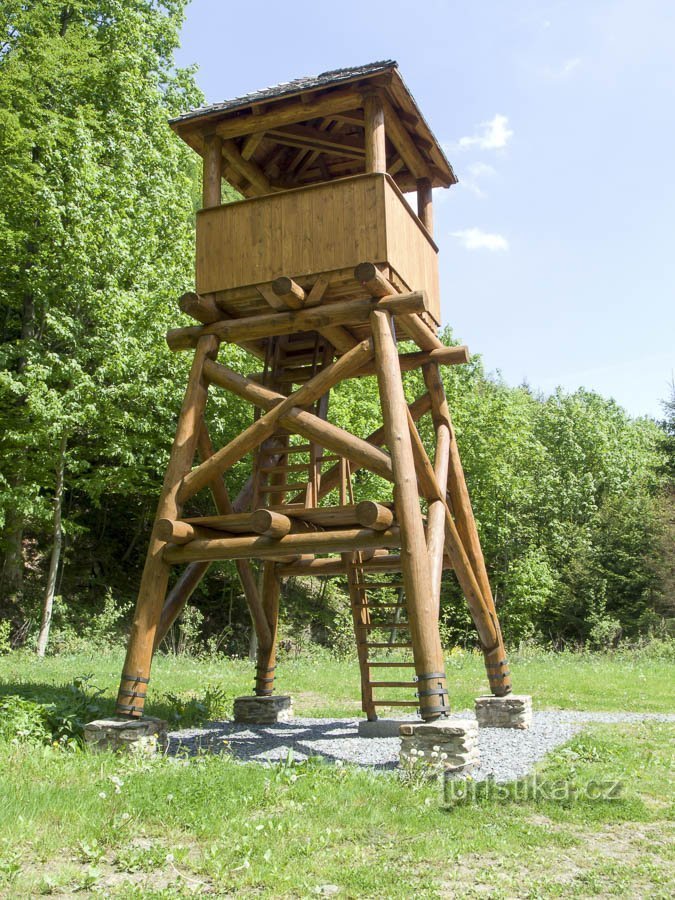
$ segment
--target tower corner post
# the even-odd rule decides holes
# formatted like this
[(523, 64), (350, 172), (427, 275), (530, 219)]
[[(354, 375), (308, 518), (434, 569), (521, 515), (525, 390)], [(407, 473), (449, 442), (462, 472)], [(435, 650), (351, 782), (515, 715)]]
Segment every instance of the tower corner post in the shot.
[(206, 335), (200, 338), (196, 349), (180, 414), (156, 514), (137, 601), (116, 706), (116, 715), (137, 718), (143, 714), (157, 629), (159, 625), (167, 591), (170, 567), (163, 557), (165, 542), (158, 534), (158, 521), (163, 518), (175, 520), (180, 516), (178, 492), (182, 479), (190, 469), (195, 453), (199, 431), (207, 399), (208, 385), (203, 375), (204, 362), (208, 358), (215, 358), (220, 343), (215, 336)]
[(448, 714), (449, 709), (444, 660), (438, 625), (438, 614), (432, 595), (429, 561), (420, 506), (413, 452), (408, 423), (407, 403), (404, 392), (392, 318), (385, 311), (373, 311), (370, 319), (374, 342), (378, 382), (386, 440), (391, 456), (394, 479), (394, 502), (401, 535), (401, 562), (415, 666), (419, 686), (418, 693), (421, 715), (424, 720), (432, 720)]

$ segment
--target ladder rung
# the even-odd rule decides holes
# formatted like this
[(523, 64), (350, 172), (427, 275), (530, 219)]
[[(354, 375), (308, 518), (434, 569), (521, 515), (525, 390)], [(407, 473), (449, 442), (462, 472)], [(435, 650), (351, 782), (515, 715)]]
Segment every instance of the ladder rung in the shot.
[(400, 661), (396, 662), (388, 661), (366, 661), (366, 665), (370, 667), (385, 668), (414, 667), (415, 663), (411, 661)]
[(373, 706), (396, 706), (419, 707), (419, 701), (390, 700), (379, 700), (377, 701), (372, 701)]
[(354, 604), (352, 608), (363, 609), (368, 609), (373, 611), (380, 609), (407, 609), (406, 604), (384, 603), (367, 603), (363, 604)]
[(366, 588), (373, 589), (380, 589), (385, 588), (398, 589), (404, 587), (403, 582), (395, 582), (391, 583), (387, 582), (364, 582)]
[(384, 649), (405, 648), (412, 649), (412, 643), (397, 643), (375, 642), (360, 642), (369, 648), (380, 649)]
[(288, 447), (280, 448), (274, 448), (269, 451), (271, 455), (283, 455), (295, 453), (308, 452), (311, 448), (312, 444), (301, 444), (297, 445), (292, 445)]
[(419, 686), (419, 682), (402, 681), (370, 681), (370, 687), (375, 688), (397, 688), (401, 687), (412, 688), (416, 688)]
[(280, 493), (288, 491), (296, 491), (304, 489), (307, 487), (307, 482), (298, 482), (296, 483), (291, 483), (276, 485), (267, 485), (259, 487), (258, 490), (262, 493)]
[(367, 629), (377, 629), (390, 630), (398, 628), (403, 628), (401, 629), (410, 628), (409, 623), (405, 622), (372, 622), (368, 623), (360, 623), (360, 627)]
[(313, 464), (308, 462), (309, 463), (300, 463), (285, 465), (265, 466), (261, 466), (259, 471), (268, 474), (273, 474), (283, 472), (287, 472), (307, 470)]

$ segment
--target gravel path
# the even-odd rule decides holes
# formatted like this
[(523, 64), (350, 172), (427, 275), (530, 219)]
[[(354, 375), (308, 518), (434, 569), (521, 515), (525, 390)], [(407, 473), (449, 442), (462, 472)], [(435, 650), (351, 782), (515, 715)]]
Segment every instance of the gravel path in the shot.
[[(397, 768), (400, 743), (399, 738), (363, 738), (358, 735), (358, 719), (296, 718), (287, 723), (252, 727), (229, 722), (213, 722), (203, 727), (171, 732), (169, 736), (169, 754), (194, 753), (199, 749), (217, 752), (230, 751), (241, 762), (269, 763), (287, 758), (290, 749), (295, 760), (317, 755), (336, 764), (355, 764), (379, 770), (391, 770)], [(542, 711), (533, 713), (533, 721), (529, 730), (483, 728), (479, 730), (481, 765), (472, 775), (476, 781), (492, 777), (497, 781), (504, 782), (525, 776), (547, 753), (569, 740), (589, 723), (632, 723), (647, 720), (675, 722), (675, 714), (557, 711)], [(473, 711), (455, 713), (452, 718), (475, 718)], [(416, 717), (405, 717), (415, 722)]]

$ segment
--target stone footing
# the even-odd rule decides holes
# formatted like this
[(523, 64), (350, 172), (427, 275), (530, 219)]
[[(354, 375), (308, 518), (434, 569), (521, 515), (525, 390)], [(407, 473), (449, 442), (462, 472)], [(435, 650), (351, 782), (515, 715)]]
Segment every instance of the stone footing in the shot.
[(161, 719), (149, 716), (133, 719), (120, 717), (92, 721), (84, 726), (84, 743), (91, 750), (109, 750), (147, 754), (152, 754), (166, 747), (167, 731), (167, 723)]
[(400, 726), (401, 747), (400, 756), (401, 764), (405, 766), (428, 766), (433, 771), (443, 771), (449, 774), (467, 773), (480, 764), (480, 757), (478, 747), (478, 726), (473, 720), (441, 719), (433, 722), (423, 723), (407, 723)]
[(271, 724), (288, 721), (293, 717), (292, 698), (287, 695), (272, 695), (270, 696), (247, 696), (236, 698), (234, 702), (234, 721), (243, 724)]
[(532, 701), (531, 696), (510, 694), (502, 697), (490, 696), (479, 697), (475, 701), (475, 712), (479, 727), (528, 729), (532, 720)]

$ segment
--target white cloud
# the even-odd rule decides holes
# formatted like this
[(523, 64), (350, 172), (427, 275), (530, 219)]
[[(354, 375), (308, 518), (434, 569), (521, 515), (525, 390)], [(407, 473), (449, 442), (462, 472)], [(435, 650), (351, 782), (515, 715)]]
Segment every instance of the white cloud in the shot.
[(509, 242), (502, 234), (484, 232), (480, 228), (474, 227), (454, 232), (453, 231), (452, 236), (458, 239), (467, 250), (486, 249), (492, 251), (505, 251), (509, 249)]
[(460, 178), (459, 182), (460, 186), (468, 190), (479, 198), (485, 198), (487, 195), (481, 184), (482, 181), (493, 177), (497, 174), (496, 169), (491, 165), (481, 162), (475, 162), (468, 165), (466, 169), (466, 174), (460, 171)]
[(496, 175), (496, 169), (492, 166), (486, 163), (480, 162), (473, 162), (467, 168), (467, 172), (471, 177), (476, 178), (492, 177)]
[(571, 73), (581, 65), (582, 60), (578, 57), (567, 59), (564, 63), (561, 70), (561, 75), (564, 77)]
[(555, 81), (563, 81), (569, 78), (582, 66), (583, 60), (579, 57), (573, 57), (563, 61), (558, 67), (547, 66), (539, 69), (538, 74), (542, 77)]
[(484, 150), (490, 150), (503, 149), (513, 135), (513, 131), (508, 127), (508, 117), (497, 113), (492, 120), (479, 124), (480, 132), (474, 135), (462, 137), (459, 141), (457, 146), (463, 149), (474, 147)]

